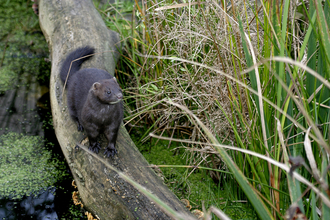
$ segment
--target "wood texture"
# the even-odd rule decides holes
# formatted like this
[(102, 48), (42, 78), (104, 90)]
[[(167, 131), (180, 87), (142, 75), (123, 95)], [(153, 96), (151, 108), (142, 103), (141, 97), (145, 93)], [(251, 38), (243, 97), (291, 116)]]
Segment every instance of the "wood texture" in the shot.
[[(162, 210), (142, 194), (99, 161), (83, 150), (74, 147), (86, 136), (82, 133), (78, 132), (76, 126), (70, 117), (66, 104), (66, 94), (62, 95), (63, 86), (59, 77), (59, 71), (61, 62), (70, 52), (78, 47), (89, 45), (95, 47), (97, 54), (91, 60), (84, 62), (83, 67), (93, 67), (104, 69), (113, 74), (118, 56), (115, 49), (120, 46), (118, 35), (106, 27), (101, 17), (90, 0), (40, 0), (39, 5), (39, 18), (41, 27), (49, 46), (52, 64), (50, 86), (51, 104), (54, 126), (57, 138), (75, 179), (82, 200), (85, 208), (102, 219), (171, 219)], [(177, 198), (163, 183), (161, 179), (157, 176), (137, 149), (123, 125), (121, 126), (116, 147), (119, 155), (105, 160), (114, 167), (142, 185), (171, 207), (179, 212), (190, 215), (190, 213)], [(103, 156), (105, 146), (102, 143), (102, 148), (99, 154)]]

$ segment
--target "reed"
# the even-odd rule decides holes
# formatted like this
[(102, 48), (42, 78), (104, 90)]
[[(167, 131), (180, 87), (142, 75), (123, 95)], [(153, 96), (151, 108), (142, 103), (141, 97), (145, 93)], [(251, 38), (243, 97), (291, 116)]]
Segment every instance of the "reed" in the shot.
[[(130, 22), (119, 16), (113, 16), (110, 12), (115, 6), (102, 11), (106, 19), (123, 37), (124, 48), (117, 72), (124, 77), (126, 97), (127, 121), (133, 124), (143, 123), (149, 128), (141, 140), (148, 140), (150, 131), (159, 138), (170, 138), (170, 142), (179, 141), (184, 142), (191, 153), (203, 155), (192, 160), (191, 165), (201, 164), (212, 169), (211, 174), (220, 167), (227, 171), (214, 174), (220, 181), (223, 176), (229, 177), (226, 183), (240, 188), (231, 187), (233, 194), (243, 198), (248, 198), (261, 219), (292, 219), (299, 213), (309, 219), (330, 219), (328, 178), (329, 156), (329, 108), (330, 44), (330, 2), (318, 0), (310, 1), (254, 1), (184, 1), (180, 3), (170, 0), (163, 1), (149, 0), (141, 3), (137, 2), (132, 10), (134, 21)], [(213, 206), (210, 212), (220, 214)]]

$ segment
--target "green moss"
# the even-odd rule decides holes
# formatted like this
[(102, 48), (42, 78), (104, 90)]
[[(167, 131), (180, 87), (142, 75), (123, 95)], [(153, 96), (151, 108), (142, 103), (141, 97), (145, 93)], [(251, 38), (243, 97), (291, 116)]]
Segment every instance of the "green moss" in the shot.
[(0, 18), (1, 26), (0, 39), (3, 39), (13, 32), (16, 32), (21, 29), (26, 31), (34, 28), (38, 29), (38, 16), (34, 14), (34, 13), (31, 7), (32, 3), (26, 1), (14, 0), (15, 1), (9, 0), (11, 1), (0, 1), (0, 10), (1, 14)]
[(12, 88), (15, 86), (26, 85), (31, 77), (32, 76), (37, 76), (38, 81), (42, 84), (48, 84), (50, 72), (50, 63), (45, 61), (44, 57), (48, 56), (47, 43), (40, 29), (38, 21), (38, 16), (34, 14), (31, 7), (32, 3), (30, 2), (16, 0), (14, 1), (0, 1), (0, 30), (1, 28), (0, 37), (0, 93)]
[(69, 209), (68, 213), (64, 213), (62, 216), (62, 220), (63, 218), (72, 219), (81, 219), (83, 218), (88, 219), (85, 217), (83, 217), (82, 213), (82, 207), (81, 209), (80, 205), (74, 205), (72, 200), (72, 203)]
[(53, 185), (57, 180), (65, 175), (62, 168), (63, 168), (64, 164), (56, 160), (51, 160), (51, 153), (44, 149), (42, 138), (37, 136), (25, 136), (21, 134), (13, 133), (10, 133), (0, 136), (0, 144), (1, 148), (0, 161), (0, 193), (1, 197), (20, 198), (25, 195), (37, 194), (41, 190)]
[[(143, 155), (150, 164), (159, 165), (167, 165), (169, 166), (160, 168), (163, 175), (165, 184), (174, 192), (179, 199), (185, 199), (189, 200), (192, 210), (197, 209), (202, 210), (202, 202), (207, 210), (212, 205), (224, 211), (231, 219), (256, 219), (254, 212), (250, 206), (246, 202), (242, 202), (229, 193), (231, 185), (226, 183), (218, 184), (215, 183), (207, 170), (197, 169), (191, 173), (193, 168), (183, 168), (187, 163), (187, 155), (191, 155), (182, 148), (178, 149), (172, 146), (173, 144), (168, 148), (168, 141), (159, 141), (155, 146), (156, 140), (154, 140), (148, 144), (138, 144), (138, 138), (131, 135)], [(173, 166), (171, 165), (181, 165), (181, 167)]]
[(13, 87), (14, 83), (15, 82), (16, 82), (17, 75), (9, 66), (5, 66), (5, 67), (0, 68), (0, 92), (5, 91)]

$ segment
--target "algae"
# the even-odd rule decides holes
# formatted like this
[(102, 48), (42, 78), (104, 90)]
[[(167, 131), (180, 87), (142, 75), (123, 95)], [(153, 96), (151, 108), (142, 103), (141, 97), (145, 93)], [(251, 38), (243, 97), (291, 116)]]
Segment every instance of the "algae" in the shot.
[(65, 175), (62, 168), (58, 168), (64, 165), (59, 161), (55, 159), (51, 159), (51, 153), (44, 148), (44, 144), (42, 138), (38, 136), (28, 136), (12, 132), (0, 136), (0, 145), (1, 149), (0, 160), (0, 197), (7, 197), (15, 199), (19, 199), (26, 195), (37, 195), (42, 190), (54, 185), (54, 183)]
[[(131, 135), (138, 148), (148, 162), (149, 164), (160, 165), (164, 165), (167, 167), (160, 167), (160, 171), (156, 172), (164, 181), (164, 182), (179, 199), (186, 199), (190, 202), (191, 210), (202, 210), (203, 203), (207, 211), (212, 206), (219, 208), (227, 214), (232, 219), (256, 219), (257, 217), (251, 206), (244, 200), (237, 198), (229, 192), (233, 191), (230, 190), (231, 184), (227, 184), (225, 180), (221, 183), (216, 184), (210, 176), (209, 172), (204, 169), (197, 169), (192, 172), (193, 167), (187, 167), (188, 162), (192, 157), (191, 153), (183, 146), (179, 146), (175, 143), (168, 147), (169, 142), (160, 140), (152, 140), (149, 144), (138, 142), (139, 136)], [(218, 219), (214, 215), (212, 219)], [(203, 167), (203, 163), (198, 166)]]
[(29, 80), (21, 80), (27, 78), (31, 75), (36, 77), (41, 83), (49, 78), (49, 73), (45, 74), (45, 69), (50, 69), (49, 65), (44, 58), (48, 56), (47, 43), (40, 29), (38, 21), (38, 16), (34, 14), (30, 4), (25, 1), (0, 1), (0, 24), (1, 28), (0, 35), (0, 94), (16, 86), (24, 85)]
[(7, 90), (13, 87), (15, 80), (16, 82), (17, 75), (9, 66), (5, 66), (5, 67), (0, 68), (0, 92), (6, 91)]

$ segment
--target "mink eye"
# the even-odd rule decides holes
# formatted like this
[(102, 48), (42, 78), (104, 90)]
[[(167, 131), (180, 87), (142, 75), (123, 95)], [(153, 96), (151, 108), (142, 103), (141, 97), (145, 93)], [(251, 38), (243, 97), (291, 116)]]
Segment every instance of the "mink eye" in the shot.
[(111, 91), (107, 91), (107, 94), (111, 94)]

